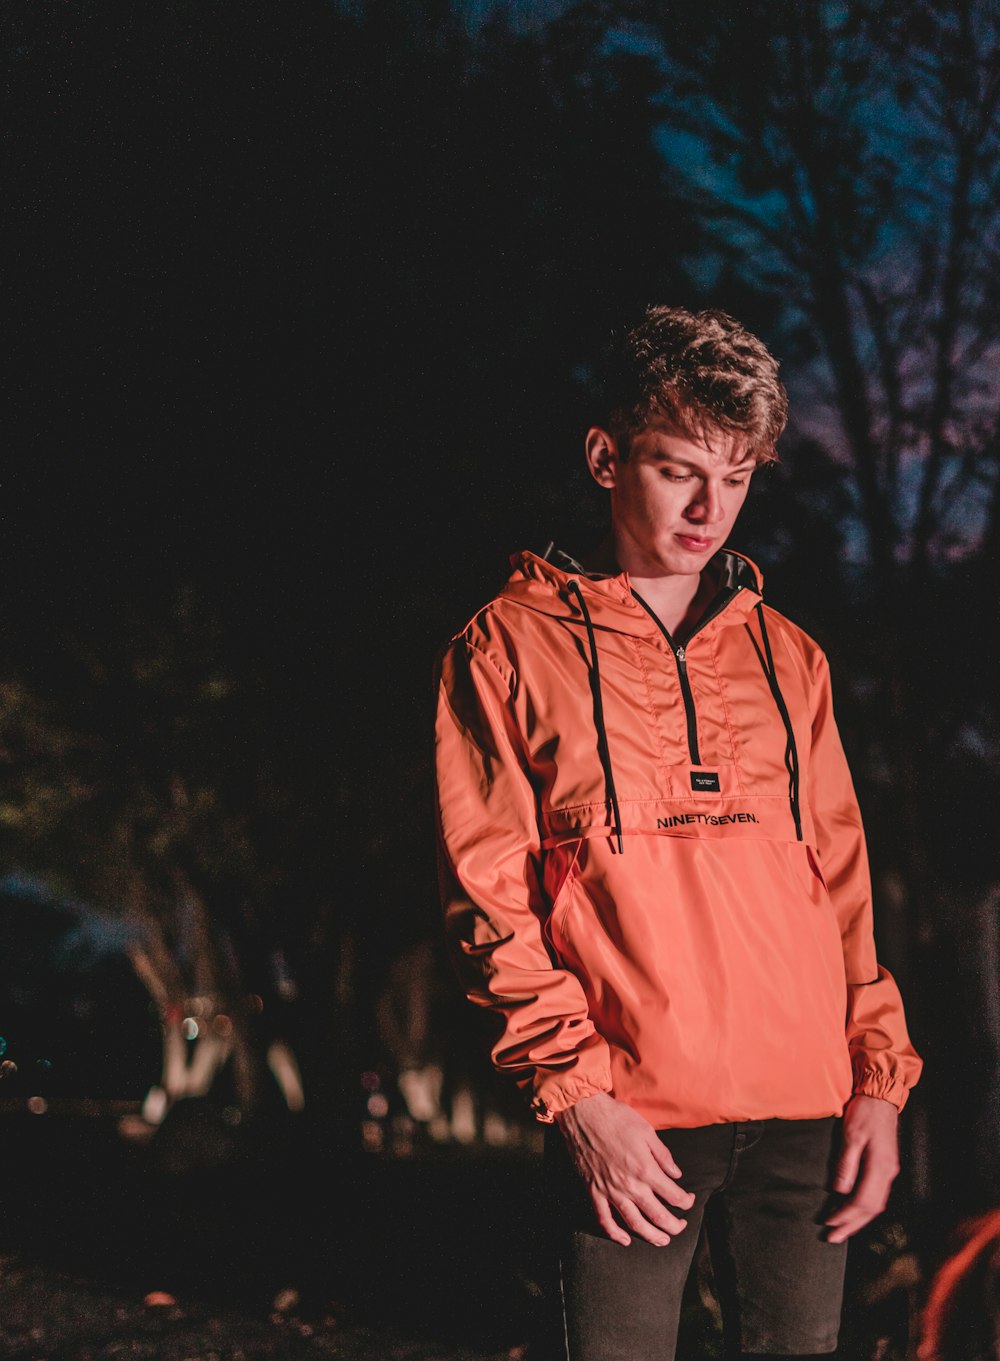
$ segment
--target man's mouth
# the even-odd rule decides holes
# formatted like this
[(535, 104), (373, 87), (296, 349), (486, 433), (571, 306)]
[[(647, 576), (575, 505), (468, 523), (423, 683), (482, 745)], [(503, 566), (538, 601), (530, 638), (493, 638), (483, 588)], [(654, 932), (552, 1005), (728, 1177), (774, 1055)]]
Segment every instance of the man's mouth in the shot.
[(679, 533), (675, 536), (682, 546), (690, 551), (699, 552), (705, 551), (712, 547), (714, 540), (708, 537)]

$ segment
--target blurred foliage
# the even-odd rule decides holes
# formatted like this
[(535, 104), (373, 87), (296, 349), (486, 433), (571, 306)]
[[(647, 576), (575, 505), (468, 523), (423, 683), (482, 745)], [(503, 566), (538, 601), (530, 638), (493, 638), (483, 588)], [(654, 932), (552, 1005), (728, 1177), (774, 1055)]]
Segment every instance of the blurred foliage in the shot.
[(9, 856), (68, 890), (116, 908), (163, 916), (177, 900), (179, 878), (213, 890), (214, 910), (224, 916), (242, 912), (247, 902), (263, 908), (288, 877), (291, 838), (302, 830), (287, 814), (288, 793), (276, 768), (273, 736), (262, 730), (254, 675), (234, 668), (218, 622), (204, 616), (189, 589), (177, 596), (164, 616), (117, 617), (103, 639), (66, 630), (58, 682), (32, 690), (23, 676), (3, 686), (4, 798), (0, 811)]

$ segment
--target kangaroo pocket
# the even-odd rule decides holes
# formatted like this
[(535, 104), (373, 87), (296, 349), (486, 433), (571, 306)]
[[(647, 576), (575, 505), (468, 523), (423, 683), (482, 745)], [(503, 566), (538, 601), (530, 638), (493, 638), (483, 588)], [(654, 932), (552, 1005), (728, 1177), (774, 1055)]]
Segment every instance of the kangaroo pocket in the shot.
[[(630, 838), (624, 856), (607, 839), (588, 840), (550, 922), (553, 947), (587, 990), (592, 1019), (613, 1048), (616, 1092), (641, 1109), (660, 1110), (665, 1100), (680, 1124), (813, 1113), (817, 1104), (830, 1114), (849, 1089), (850, 1073), (844, 1029), (846, 990), (838, 926), (825, 887), (812, 870), (803, 844), (748, 839), (737, 844), (692, 838)], [(682, 1118), (690, 1111), (704, 1118)]]

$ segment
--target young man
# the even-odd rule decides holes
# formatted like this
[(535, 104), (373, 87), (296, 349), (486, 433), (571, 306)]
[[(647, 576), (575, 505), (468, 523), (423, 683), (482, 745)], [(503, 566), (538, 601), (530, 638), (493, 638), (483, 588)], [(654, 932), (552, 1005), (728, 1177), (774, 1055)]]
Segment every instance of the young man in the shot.
[(826, 659), (811, 638), (763, 603), (760, 572), (725, 546), (758, 465), (775, 459), (787, 403), (772, 355), (727, 314), (655, 307), (615, 344), (601, 414), (585, 439), (589, 471), (610, 496), (611, 536), (586, 565), (561, 554), (522, 554), (506, 587), (451, 644), (443, 660), (437, 735), (439, 800), (447, 923), (471, 998), (497, 1016), (494, 1062), (522, 1084), (538, 1117), (562, 1132), (550, 1141), (549, 1178), (563, 1225), (561, 1268), (567, 1355), (572, 1361), (659, 1361), (673, 1356), (682, 1291), (702, 1220), (706, 1221), (730, 1354), (819, 1356), (836, 1348), (847, 1238), (883, 1210), (897, 1167), (897, 1115), (920, 1071), (892, 977), (875, 961), (869, 877), (861, 821), (833, 715)]

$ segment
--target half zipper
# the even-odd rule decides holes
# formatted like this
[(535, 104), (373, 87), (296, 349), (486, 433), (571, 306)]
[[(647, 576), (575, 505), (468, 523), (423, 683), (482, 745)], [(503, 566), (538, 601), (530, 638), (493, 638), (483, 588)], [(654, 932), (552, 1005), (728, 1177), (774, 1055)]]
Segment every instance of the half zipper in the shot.
[[(677, 646), (673, 648), (678, 670), (680, 685), (686, 716), (689, 751), (692, 764), (698, 766), (702, 765), (699, 750), (696, 714), (693, 696), (687, 671), (685, 647)], [(669, 642), (669, 634), (664, 630)]]
[(733, 598), (744, 588), (741, 584), (721, 592), (712, 606), (704, 615), (684, 646), (677, 644), (656, 613), (634, 588), (630, 587), (631, 594), (650, 616), (661, 632), (676, 659), (680, 689), (685, 710), (689, 753), (692, 764), (701, 767), (696, 710), (687, 669), (686, 648), (692, 638), (725, 609)]

